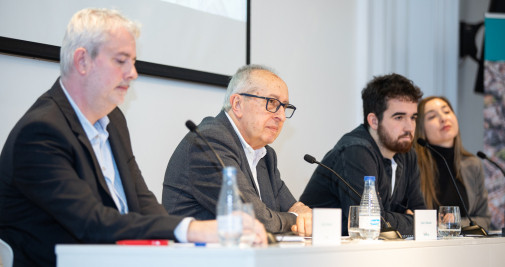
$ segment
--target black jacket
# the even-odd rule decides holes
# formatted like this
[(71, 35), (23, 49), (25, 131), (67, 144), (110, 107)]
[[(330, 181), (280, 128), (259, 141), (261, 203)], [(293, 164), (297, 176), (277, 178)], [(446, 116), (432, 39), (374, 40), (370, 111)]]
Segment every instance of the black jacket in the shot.
[[(364, 176), (376, 176), (376, 188), (381, 205), (381, 215), (396, 229), (402, 234), (413, 234), (413, 216), (404, 214), (405, 210), (425, 209), (424, 200), (420, 190), (420, 181), (416, 155), (413, 149), (406, 153), (394, 155), (394, 159), (397, 164), (395, 188), (391, 196), (391, 181), (392, 173), (391, 160), (384, 158), (365, 125), (361, 125), (342, 137), (332, 150), (327, 153), (321, 162), (331, 168), (343, 177), (361, 195), (364, 188)], [(347, 235), (347, 226), (349, 205), (359, 205), (360, 199), (342, 182), (329, 171), (318, 165), (301, 197), (300, 201), (312, 208), (323, 207), (342, 208), (342, 234)]]
[(113, 201), (92, 147), (75, 113), (57, 80), (51, 89), (40, 97), (20, 120), (11, 132), (0, 155), (0, 238), (9, 243), (14, 252), (14, 266), (52, 266), (56, 264), (55, 244), (90, 243), (111, 243), (123, 239), (174, 239), (173, 231), (182, 218), (168, 215), (147, 187), (139, 170), (133, 154), (126, 122), (122, 112), (117, 108), (108, 115), (110, 122), (107, 128), (111, 147), (123, 185), (130, 213), (123, 215), (119, 213)]

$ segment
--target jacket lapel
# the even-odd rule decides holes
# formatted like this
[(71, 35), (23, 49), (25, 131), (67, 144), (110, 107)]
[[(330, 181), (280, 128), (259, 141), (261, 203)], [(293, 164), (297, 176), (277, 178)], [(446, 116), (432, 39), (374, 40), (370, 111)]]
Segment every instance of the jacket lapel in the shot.
[(97, 159), (93, 149), (89, 140), (81, 125), (77, 116), (75, 112), (62, 89), (60, 85), (60, 79), (57, 80), (49, 91), (49, 94), (54, 100), (61, 110), (66, 119), (68, 124), (76, 136), (76, 137), (85, 149), (88, 155), (89, 159), (93, 166), (96, 177), (97, 177), (98, 183), (107, 194), (111, 201), (114, 203)]
[(270, 209), (275, 210), (280, 210), (280, 208), (277, 204), (275, 198), (273, 190), (274, 186), (271, 183), (270, 177), (275, 177), (275, 174), (269, 172), (275, 169), (271, 164), (269, 155), (265, 155), (258, 163), (257, 172), (258, 183), (261, 190), (261, 199)]
[(259, 191), (254, 180), (252, 173), (250, 168), (243, 148), (239, 138), (224, 111), (221, 111), (216, 117), (227, 129), (230, 133), (231, 132), (234, 138), (234, 141), (238, 149), (241, 162), (245, 162), (245, 164), (241, 164), (241, 167), (244, 173), (248, 176), (247, 178), (249, 179), (255, 190), (257, 195), (259, 196)]
[(135, 190), (135, 186), (133, 183), (130, 171), (128, 167), (128, 160), (126, 156), (128, 154), (125, 150), (125, 146), (121, 144), (121, 137), (118, 129), (114, 123), (112, 118), (107, 128), (109, 135), (109, 140), (114, 157), (116, 165), (118, 169), (128, 205), (129, 212), (140, 210), (138, 201), (137, 201)]

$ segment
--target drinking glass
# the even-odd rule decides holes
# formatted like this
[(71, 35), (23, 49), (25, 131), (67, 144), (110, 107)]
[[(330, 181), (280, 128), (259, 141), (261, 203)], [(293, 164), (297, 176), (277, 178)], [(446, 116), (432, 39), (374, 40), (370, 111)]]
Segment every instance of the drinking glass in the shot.
[(348, 233), (351, 240), (357, 240), (361, 239), (359, 227), (359, 210), (360, 206), (351, 206), (349, 207), (348, 226)]
[(438, 216), (438, 234), (443, 238), (451, 238), (459, 236), (461, 229), (461, 222), (460, 211), (458, 206), (440, 206)]
[(254, 208), (252, 203), (244, 203), (242, 206), (242, 213), (243, 231), (240, 242), (242, 247), (250, 247), (253, 245), (255, 238), (255, 233), (254, 229), (255, 217)]

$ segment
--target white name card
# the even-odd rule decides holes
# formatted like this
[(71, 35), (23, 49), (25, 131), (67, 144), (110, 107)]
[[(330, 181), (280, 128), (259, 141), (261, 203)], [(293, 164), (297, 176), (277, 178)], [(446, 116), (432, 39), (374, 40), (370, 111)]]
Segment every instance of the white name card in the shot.
[(414, 237), (416, 241), (421, 240), (437, 240), (437, 210), (414, 210)]
[(342, 213), (341, 209), (325, 208), (315, 208), (312, 210), (313, 214), (312, 235), (312, 245), (316, 246), (341, 245), (341, 221)]

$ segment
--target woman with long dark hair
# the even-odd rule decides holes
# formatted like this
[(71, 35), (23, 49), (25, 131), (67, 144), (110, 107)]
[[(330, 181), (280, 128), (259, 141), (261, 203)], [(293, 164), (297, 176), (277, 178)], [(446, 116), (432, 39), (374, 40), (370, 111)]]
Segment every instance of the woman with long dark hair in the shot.
[[(421, 138), (428, 142), (433, 149), (437, 151), (445, 158), (454, 177), (470, 216), (476, 223), (487, 230), (490, 223), (490, 215), (488, 206), (487, 191), (484, 184), (484, 174), (482, 164), (478, 158), (463, 147), (459, 130), (458, 120), (449, 101), (445, 97), (431, 96), (421, 100), (418, 106), (418, 115), (415, 134), (415, 140)], [(467, 218), (448, 169), (440, 155), (416, 143), (415, 148), (417, 154), (421, 180), (421, 190), (424, 196), (426, 207), (430, 209), (436, 209), (440, 206), (459, 206), (462, 218)], [(464, 226), (469, 222), (463, 222)]]

